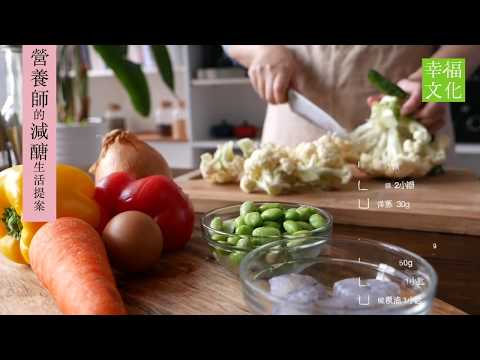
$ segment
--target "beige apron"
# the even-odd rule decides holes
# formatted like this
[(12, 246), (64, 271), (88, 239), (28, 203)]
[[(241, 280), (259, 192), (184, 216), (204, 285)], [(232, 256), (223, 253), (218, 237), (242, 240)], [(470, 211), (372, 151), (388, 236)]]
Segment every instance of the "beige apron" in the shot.
[[(368, 118), (370, 111), (366, 101), (369, 96), (378, 93), (368, 81), (367, 74), (369, 69), (376, 69), (387, 77), (395, 82), (407, 77), (416, 71), (421, 65), (421, 59), (432, 55), (435, 50), (434, 46), (424, 45), (288, 45), (306, 70), (298, 77), (297, 90), (333, 116), (343, 126), (348, 130), (352, 130)], [(288, 104), (268, 106), (263, 133), (262, 142), (270, 142), (287, 145), (295, 145), (303, 141), (311, 141), (316, 139), (324, 133), (321, 129), (311, 124), (291, 111)], [(454, 141), (452, 123), (450, 117), (446, 121), (446, 126), (440, 131), (447, 134)]]

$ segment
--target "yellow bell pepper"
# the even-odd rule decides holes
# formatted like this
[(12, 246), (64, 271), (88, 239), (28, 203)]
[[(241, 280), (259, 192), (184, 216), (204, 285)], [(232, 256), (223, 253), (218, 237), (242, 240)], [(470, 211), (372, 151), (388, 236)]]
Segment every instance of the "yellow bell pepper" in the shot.
[[(25, 222), (22, 218), (22, 177), (23, 167), (19, 165), (7, 169), (0, 172), (0, 252), (14, 262), (22, 264), (29, 264), (28, 252), (32, 239), (36, 232), (44, 223), (36, 222)], [(57, 164), (57, 218), (66, 217), (80, 218), (96, 228), (100, 221), (100, 208), (94, 199), (95, 185), (93, 181), (87, 173), (73, 166)]]

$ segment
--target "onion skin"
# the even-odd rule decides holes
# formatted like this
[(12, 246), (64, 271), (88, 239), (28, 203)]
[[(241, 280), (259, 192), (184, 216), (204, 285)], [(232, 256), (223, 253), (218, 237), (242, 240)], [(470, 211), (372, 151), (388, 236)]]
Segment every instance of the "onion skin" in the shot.
[(95, 175), (95, 183), (114, 172), (126, 172), (135, 178), (139, 179), (153, 175), (163, 175), (172, 178), (172, 172), (167, 162), (161, 154), (150, 146), (136, 137), (135, 135), (127, 131), (116, 129), (106, 134), (103, 139), (101, 152), (96, 162), (90, 167), (89, 172)]

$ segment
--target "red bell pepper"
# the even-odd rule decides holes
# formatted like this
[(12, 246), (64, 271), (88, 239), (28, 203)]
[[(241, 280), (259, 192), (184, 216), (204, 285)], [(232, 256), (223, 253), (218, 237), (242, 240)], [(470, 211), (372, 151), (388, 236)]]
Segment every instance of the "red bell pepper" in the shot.
[(132, 210), (144, 212), (153, 218), (159, 225), (163, 235), (165, 251), (182, 249), (190, 239), (193, 231), (194, 221), (194, 214), (193, 207), (188, 197), (174, 181), (165, 176), (157, 175), (135, 180), (125, 172), (118, 172), (110, 175), (100, 181), (97, 186), (95, 197), (108, 219), (119, 213)]

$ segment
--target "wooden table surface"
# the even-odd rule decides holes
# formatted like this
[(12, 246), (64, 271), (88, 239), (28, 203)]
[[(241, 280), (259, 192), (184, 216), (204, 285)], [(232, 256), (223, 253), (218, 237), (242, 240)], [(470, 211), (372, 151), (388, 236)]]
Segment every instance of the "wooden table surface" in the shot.
[[(175, 179), (191, 198), (196, 211), (203, 212), (249, 200), (254, 202), (273, 201), (300, 203), (313, 205), (324, 209), (332, 215), (336, 224), (343, 224), (361, 226), (368, 226), (419, 231), (432, 231), (444, 233), (480, 236), (480, 179), (472, 172), (460, 169), (446, 171), (443, 175), (419, 179), (413, 183), (414, 189), (402, 188), (390, 181), (390, 189), (386, 188), (385, 180), (368, 178), (364, 175), (350, 182), (337, 191), (324, 191), (316, 189), (294, 192), (275, 197), (261, 192), (246, 193), (241, 190), (238, 184), (215, 185), (203, 179), (199, 170), (192, 171)], [(367, 191), (359, 192), (359, 186)]]
[[(251, 314), (243, 299), (239, 279), (217, 264), (211, 255), (205, 241), (202, 237), (199, 222), (201, 214), (197, 214), (194, 234), (185, 251), (165, 256), (161, 263), (147, 276), (138, 277), (127, 275), (118, 277), (119, 288), (131, 314), (179, 314), (196, 315), (200, 314), (211, 315), (247, 315)], [(439, 299), (435, 299), (432, 308), (432, 313), (436, 315), (465, 315), (463, 311)]]
[[(394, 244), (405, 248), (427, 259), (437, 271), (439, 278), (437, 297), (442, 300), (470, 314), (480, 314), (480, 236), (456, 235), (432, 232), (389, 229), (382, 228), (344, 225), (334, 225), (333, 234), (334, 238), (340, 238), (344, 236), (351, 236), (376, 240)], [(192, 170), (190, 169), (178, 169), (174, 171), (175, 176), (180, 176)], [(435, 243), (436, 249), (432, 248)]]
[[(199, 213), (197, 219), (193, 237), (184, 250), (175, 253), (163, 255), (161, 262), (149, 272), (141, 275), (116, 275), (118, 287), (127, 306), (129, 314), (200, 315), (247, 315), (251, 314), (243, 299), (240, 282), (238, 278), (216, 263), (212, 257), (205, 241), (202, 237), (199, 224)], [(29, 267), (15, 264), (0, 256), (0, 314), (23, 314), (52, 315), (61, 314), (46, 290), (42, 287)], [(432, 313), (436, 315), (464, 315), (462, 311), (436, 298), (433, 304)]]
[[(148, 273), (140, 275), (117, 275), (118, 285), (130, 314), (231, 314), (236, 315), (251, 314), (243, 300), (239, 280), (214, 262), (201, 235), (198, 214), (194, 235), (185, 250), (163, 256), (159, 264)], [(339, 225), (335, 225), (333, 233), (334, 239), (343, 236), (369, 238), (397, 244), (415, 252), (428, 259), (439, 273), (439, 288), (433, 308), (433, 314), (462, 314), (467, 313), (480, 314), (480, 268), (479, 264), (480, 252), (480, 241), (479, 237), (459, 236), (431, 233)], [(58, 309), (46, 290), (42, 287), (29, 267), (14, 264), (0, 256), (0, 314), (59, 314)], [(433, 241), (437, 242), (437, 248), (434, 252), (428, 245)], [(177, 175), (183, 171), (174, 171)]]

